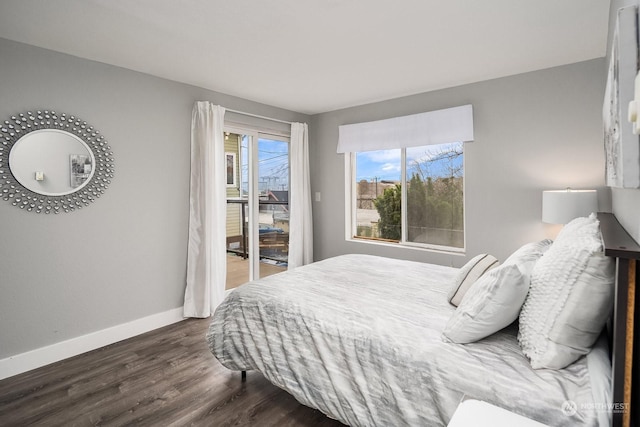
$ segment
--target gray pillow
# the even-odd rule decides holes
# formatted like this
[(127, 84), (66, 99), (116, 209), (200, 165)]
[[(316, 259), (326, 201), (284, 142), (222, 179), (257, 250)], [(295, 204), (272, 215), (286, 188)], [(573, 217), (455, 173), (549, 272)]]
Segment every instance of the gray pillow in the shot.
[(448, 301), (454, 306), (458, 306), (461, 302), (465, 294), (474, 282), (480, 278), (483, 274), (499, 265), (498, 260), (493, 256), (486, 254), (480, 254), (473, 258), (460, 269), (456, 277), (447, 297)]

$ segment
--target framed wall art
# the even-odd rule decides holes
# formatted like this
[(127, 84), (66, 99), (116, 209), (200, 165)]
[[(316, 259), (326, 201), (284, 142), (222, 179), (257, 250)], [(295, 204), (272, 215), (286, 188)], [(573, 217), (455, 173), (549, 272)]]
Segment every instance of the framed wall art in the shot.
[(640, 137), (633, 133), (633, 126), (628, 120), (629, 103), (634, 99), (636, 75), (638, 71), (638, 27), (637, 22), (638, 10), (636, 6), (619, 9), (612, 45), (603, 109), (604, 142), (606, 158), (606, 185), (610, 187), (623, 188), (640, 188)]

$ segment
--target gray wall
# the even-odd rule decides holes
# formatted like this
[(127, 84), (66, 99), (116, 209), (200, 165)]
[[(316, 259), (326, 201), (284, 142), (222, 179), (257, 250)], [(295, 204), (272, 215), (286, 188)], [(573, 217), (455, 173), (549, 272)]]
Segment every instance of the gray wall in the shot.
[[(227, 107), (286, 120), (310, 122), (312, 192), (321, 191), (323, 201), (314, 203), (315, 259), (351, 252), (368, 253), (459, 266), (476, 253), (489, 252), (503, 259), (522, 243), (556, 234), (558, 227), (541, 224), (541, 190), (567, 187), (599, 189), (600, 210), (611, 209), (610, 192), (603, 187), (604, 165), (601, 125), (601, 111), (606, 71), (605, 61), (601, 59), (382, 102), (308, 117), (241, 99), (54, 52), (0, 39), (0, 119), (24, 111), (48, 108), (76, 115), (91, 123), (107, 137), (116, 157), (116, 176), (107, 193), (90, 207), (68, 214), (46, 215), (23, 212), (0, 199), (0, 358), (16, 354), (181, 306), (184, 290), (188, 220), (189, 138), (192, 105), (197, 100), (209, 100)], [(348, 242), (344, 238), (344, 156), (336, 154), (338, 125), (417, 113), (468, 103), (473, 103), (476, 141), (465, 145), (467, 256), (461, 256)], [(619, 210), (629, 212), (638, 208), (638, 194), (634, 189)]]
[(190, 129), (192, 107), (196, 100), (209, 100), (226, 107), (285, 120), (309, 122), (310, 117), (111, 66), (0, 39), (0, 117), (2, 121), (17, 113), (39, 109), (49, 109), (76, 115), (92, 125), (105, 135), (113, 149), (116, 167), (112, 186), (93, 204), (76, 212), (48, 215), (25, 212), (0, 199), (0, 359), (13, 355), (182, 306), (185, 285), (189, 198)]
[[(612, 198), (613, 212), (621, 223), (636, 241), (640, 242), (640, 189), (620, 189), (614, 188), (612, 191)], [(609, 59), (618, 9), (629, 6), (637, 5), (639, 0), (612, 0), (611, 4), (609, 22), (609, 34), (607, 48), (607, 65)]]
[[(543, 189), (561, 189), (569, 186), (576, 189), (594, 188), (599, 190), (600, 210), (611, 210), (610, 192), (604, 186), (604, 154), (601, 122), (606, 70), (604, 58), (585, 62), (362, 106), (313, 116), (311, 126), (312, 192), (321, 191), (322, 200), (314, 203), (315, 258), (320, 259), (351, 252), (366, 253), (459, 266), (470, 257), (485, 251), (503, 259), (523, 243), (549, 236), (553, 237), (560, 227), (541, 223), (541, 199)], [(465, 257), (418, 250), (405, 249), (344, 241), (344, 156), (336, 153), (339, 125), (388, 118), (461, 105), (473, 104), (474, 114), (475, 142), (465, 144), (466, 229), (467, 253)]]

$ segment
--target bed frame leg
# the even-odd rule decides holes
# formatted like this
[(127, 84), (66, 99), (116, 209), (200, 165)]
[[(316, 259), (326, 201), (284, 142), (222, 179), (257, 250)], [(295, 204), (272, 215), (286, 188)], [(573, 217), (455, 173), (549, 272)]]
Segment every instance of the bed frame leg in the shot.
[(244, 371), (241, 371), (241, 381), (244, 382), (246, 381), (246, 371), (242, 370)]

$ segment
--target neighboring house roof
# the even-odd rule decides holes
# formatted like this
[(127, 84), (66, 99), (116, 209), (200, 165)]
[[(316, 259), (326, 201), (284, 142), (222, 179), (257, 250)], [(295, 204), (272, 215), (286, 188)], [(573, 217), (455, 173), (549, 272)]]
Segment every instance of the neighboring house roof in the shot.
[(288, 190), (272, 190), (274, 191), (269, 191), (268, 196), (269, 196), (269, 200), (274, 200), (279, 201), (288, 202), (289, 193)]

